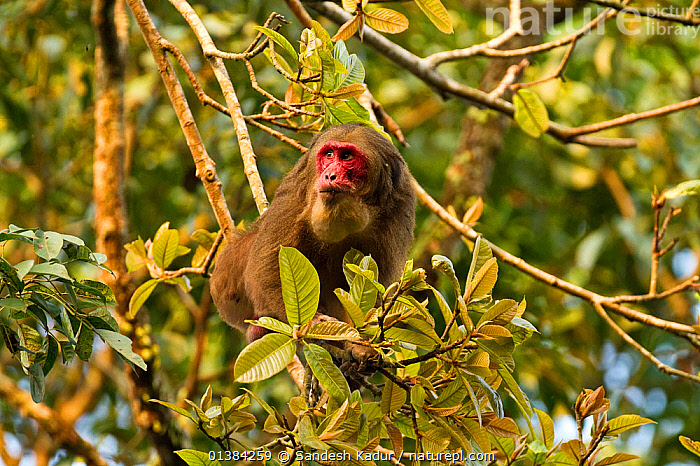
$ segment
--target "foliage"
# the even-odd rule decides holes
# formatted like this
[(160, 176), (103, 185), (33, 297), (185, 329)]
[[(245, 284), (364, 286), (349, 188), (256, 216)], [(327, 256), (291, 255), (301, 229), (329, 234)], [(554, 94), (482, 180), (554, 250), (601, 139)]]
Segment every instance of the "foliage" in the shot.
[[(322, 455), (350, 453), (336, 464), (374, 465), (376, 459), (389, 459), (375, 453), (382, 440), (392, 445), (392, 455), (398, 460), (406, 450), (409, 458), (437, 458), (440, 453), (471, 455), (470, 459), (526, 460), (530, 464), (582, 464), (598, 455), (604, 443), (625, 431), (654, 421), (633, 414), (606, 420), (610, 404), (602, 388), (581, 392), (574, 406), (580, 438), (554, 445), (554, 422), (544, 411), (535, 410), (510, 373), (514, 370), (512, 352), (537, 330), (522, 316), (526, 308), (525, 301), (493, 300), (492, 291), (497, 279), (497, 265), (487, 244), (477, 240), (463, 292), (450, 260), (439, 255), (433, 258), (433, 266), (451, 280), (456, 302), (451, 306), (440, 292), (426, 283), (424, 271), (407, 262), (400, 281), (386, 288), (377, 281), (378, 271), (374, 260), (353, 249), (346, 254), (343, 266), (351, 292), (347, 294), (346, 306), (356, 315), (355, 327), (339, 321), (313, 322), (319, 295), (318, 277), (310, 262), (294, 248), (282, 247), (279, 254), (284, 298), (289, 324), (268, 317), (248, 322), (273, 331), (247, 346), (235, 362), (234, 377), (241, 382), (255, 382), (271, 377), (289, 364), (301, 345), (307, 366), (324, 392), (316, 393), (308, 382), (304, 392), (287, 403), (293, 417), (281, 413), (250, 390), (232, 400), (224, 395), (219, 406), (212, 406), (212, 390), (209, 386), (198, 405), (186, 400), (195, 413), (168, 402), (152, 399), (190, 420), (227, 453), (237, 441), (234, 434), (255, 429), (257, 418), (244, 411), (253, 396), (267, 414), (263, 429), (277, 439), (248, 453), (273, 465), (271, 448), (278, 443), (287, 446), (286, 458), (309, 459)], [(328, 341), (366, 342), (378, 352), (378, 358), (360, 377), (371, 376), (375, 369), (384, 376), (382, 383), (364, 381), (367, 397), (358, 390), (351, 391), (348, 382), (358, 384), (352, 372), (341, 372), (330, 355), (340, 350)], [(442, 336), (437, 335), (431, 314), (412, 294), (423, 290), (432, 292), (448, 324)], [(506, 390), (528, 422), (529, 434), (522, 435), (516, 421), (504, 415), (500, 386)], [(190, 451), (178, 453), (189, 464), (219, 464), (217, 454)], [(617, 453), (597, 461), (599, 466), (637, 459), (637, 455)], [(588, 446), (581, 442), (583, 421), (593, 415), (594, 429)], [(542, 432), (538, 435), (530, 422), (536, 413)], [(495, 452), (491, 458), (480, 454)]]
[(119, 333), (119, 326), (106, 307), (115, 304), (114, 294), (106, 284), (93, 280), (80, 278), (83, 273), (80, 265), (87, 264), (109, 271), (104, 264), (106, 257), (102, 254), (92, 252), (81, 239), (74, 236), (48, 231), (25, 229), (10, 225), (9, 229), (0, 231), (0, 248), (4, 248), (7, 242), (16, 241), (32, 245), (37, 258), (23, 261), (14, 265), (0, 256), (0, 327), (6, 347), (19, 362), (24, 371), (29, 377), (32, 398), (38, 403), (45, 397), (45, 377), (53, 368), (60, 352), (64, 363), (71, 362), (75, 356), (84, 361), (88, 361), (92, 353), (95, 333), (129, 363), (145, 369), (145, 363), (141, 357), (132, 351), (130, 340)]

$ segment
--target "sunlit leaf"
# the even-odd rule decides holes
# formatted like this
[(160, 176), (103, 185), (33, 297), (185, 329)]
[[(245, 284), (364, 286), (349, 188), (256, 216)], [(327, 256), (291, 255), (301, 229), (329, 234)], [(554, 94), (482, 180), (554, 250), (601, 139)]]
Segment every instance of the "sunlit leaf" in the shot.
[(554, 443), (554, 424), (552, 419), (547, 413), (536, 408), (534, 409), (537, 415), (542, 433), (542, 437), (544, 445), (549, 449), (551, 449)]
[(273, 333), (266, 335), (246, 346), (237, 358), (234, 368), (234, 377), (235, 381), (243, 383), (257, 382), (271, 377), (285, 368), (292, 360), (296, 351), (296, 341), (285, 335)]
[(343, 24), (338, 30), (331, 40), (336, 41), (341, 41), (339, 40), (345, 41), (352, 37), (358, 29), (361, 19), (360, 15), (355, 15)]
[(360, 327), (364, 325), (364, 312), (360, 308), (353, 300), (352, 296), (346, 291), (342, 289), (338, 288), (334, 292), (336, 296), (352, 321), (356, 327)]
[(371, 11), (364, 11), (366, 24), (378, 31), (393, 34), (399, 33), (405, 31), (408, 27), (408, 19), (402, 14), (394, 10), (386, 8), (378, 8)]
[(611, 436), (618, 435), (627, 430), (647, 424), (652, 423), (656, 424), (656, 422), (650, 419), (644, 418), (635, 414), (631, 414), (629, 415), (622, 415), (609, 420), (606, 425), (610, 428), (609, 429), (605, 436)]
[(292, 325), (304, 325), (312, 319), (318, 308), (320, 289), (320, 281), (318, 275), (310, 261), (296, 249), (282, 246), (279, 253), (279, 261), (283, 300), (288, 321)]
[(193, 450), (179, 450), (174, 452), (189, 466), (216, 466), (221, 465), (219, 461), (215, 459), (211, 460), (208, 452)]
[(162, 405), (179, 414), (189, 419), (194, 422), (197, 422), (197, 419), (188, 411), (172, 403), (155, 399), (150, 399), (149, 402), (156, 403)]
[(442, 32), (448, 34), (453, 34), (453, 26), (449, 15), (443, 4), (438, 0), (414, 0), (417, 5), (436, 27)]
[(539, 96), (534, 92), (528, 89), (519, 89), (513, 97), (513, 102), (515, 106), (515, 111), (514, 118), (516, 122), (524, 132), (534, 138), (539, 138), (540, 135), (548, 130), (549, 126), (549, 119), (547, 110), (545, 105)]
[(688, 181), (685, 181), (670, 189), (666, 190), (662, 193), (662, 197), (668, 199), (674, 199), (690, 195), (696, 195), (700, 194), (700, 180), (692, 180)]
[(617, 453), (613, 455), (605, 458), (604, 458), (599, 461), (595, 463), (595, 466), (606, 466), (623, 462), (628, 461), (639, 458), (639, 456), (631, 454), (623, 453)]
[(155, 264), (160, 268), (163, 269), (167, 268), (177, 256), (179, 244), (179, 232), (174, 229), (170, 229), (163, 232), (153, 241), (152, 252)]
[(299, 61), (299, 57), (296, 51), (290, 42), (282, 35), (276, 31), (262, 26), (255, 26), (254, 29), (264, 34), (277, 44), (281, 46), (295, 61)]
[(293, 333), (292, 327), (288, 324), (280, 321), (270, 317), (264, 316), (256, 320), (247, 320), (246, 323), (264, 328), (270, 330), (274, 332), (283, 334), (292, 337)]
[(133, 352), (131, 340), (125, 336), (113, 331), (101, 329), (95, 329), (95, 332), (111, 347), (116, 351), (127, 361), (135, 365), (144, 370), (148, 370), (145, 362), (141, 356)]
[(342, 321), (322, 321), (311, 326), (311, 327), (306, 334), (305, 338), (324, 340), (338, 341), (343, 340), (360, 340), (360, 334), (357, 329)]
[(143, 305), (153, 291), (156, 285), (162, 281), (162, 279), (151, 279), (139, 286), (132, 295), (129, 304), (129, 311), (128, 318), (134, 318), (138, 311)]
[(691, 452), (700, 457), (700, 441), (696, 441), (684, 436), (679, 436), (679, 440), (682, 445)]

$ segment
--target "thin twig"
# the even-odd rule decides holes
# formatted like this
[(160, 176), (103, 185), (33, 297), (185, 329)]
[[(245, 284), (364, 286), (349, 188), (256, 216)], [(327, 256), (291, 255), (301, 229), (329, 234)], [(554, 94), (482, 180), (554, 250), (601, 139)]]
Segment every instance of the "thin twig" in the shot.
[[(529, 264), (522, 259), (511, 254), (486, 240), (495, 257), (534, 278), (573, 296), (581, 298), (590, 302), (603, 302), (607, 307), (631, 321), (636, 321), (685, 338), (697, 347), (700, 347), (700, 333), (692, 326), (669, 321), (626, 307), (614, 302), (612, 298), (608, 298), (557, 277), (541, 270)], [(420, 200), (443, 221), (470, 240), (475, 241), (480, 235), (470, 227), (464, 224), (458, 219), (450, 214), (421, 187), (416, 181), (412, 180), (413, 186)]]
[(655, 365), (660, 372), (678, 376), (692, 381), (700, 383), (700, 377), (671, 367), (665, 364), (658, 359), (649, 351), (630, 336), (608, 315), (600, 301), (593, 301), (592, 303), (596, 311), (603, 320), (624, 340)]
[[(693, 14), (684, 16), (672, 14), (664, 13), (658, 6), (650, 9), (641, 9), (630, 7), (615, 1), (609, 0), (587, 0), (588, 2), (614, 9), (618, 11), (631, 14), (635, 16), (642, 16), (660, 20), (678, 23), (688, 26), (700, 26), (700, 19), (691, 17)], [(690, 13), (697, 6), (697, 2), (694, 2), (689, 11)]]
[(178, 10), (195, 34), (204, 54), (208, 59), (220, 86), (229, 110), (236, 134), (244, 166), (244, 170), (259, 212), (264, 212), (269, 204), (256, 164), (256, 157), (236, 93), (222, 58), (215, 54), (218, 50), (204, 24), (189, 3), (184, 0), (170, 0), (171, 4)]
[(557, 78), (562, 77), (563, 72), (571, 56), (577, 42), (576, 38), (569, 45), (558, 67), (551, 75), (541, 79), (534, 81), (526, 83), (516, 83), (511, 85), (510, 87), (513, 91), (521, 88), (534, 86)]

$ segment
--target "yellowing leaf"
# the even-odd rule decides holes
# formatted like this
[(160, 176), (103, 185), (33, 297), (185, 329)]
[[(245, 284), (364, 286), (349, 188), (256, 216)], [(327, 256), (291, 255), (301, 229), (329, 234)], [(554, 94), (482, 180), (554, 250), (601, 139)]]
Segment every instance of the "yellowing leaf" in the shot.
[(577, 439), (574, 439), (569, 441), (562, 444), (560, 448), (563, 453), (569, 458), (578, 464), (580, 458), (583, 451), (585, 451), (585, 447), (582, 442)]
[(695, 441), (687, 437), (683, 436), (679, 436), (679, 440), (683, 446), (691, 452), (700, 457), (700, 441)]
[(341, 321), (322, 321), (312, 326), (306, 334), (306, 338), (325, 340), (360, 340), (360, 335), (358, 330), (346, 323)]
[(360, 84), (353, 84), (341, 87), (330, 93), (326, 94), (327, 97), (339, 99), (346, 99), (357, 96), (361, 94), (365, 91), (364, 85)]
[(354, 35), (358, 29), (360, 22), (360, 15), (356, 15), (346, 22), (338, 29), (337, 33), (333, 36), (332, 41), (336, 42), (340, 40), (345, 41)]
[(464, 301), (468, 303), (472, 300), (480, 299), (490, 294), (497, 280), (498, 274), (498, 267), (496, 258), (490, 257), (476, 273), (464, 295)]
[(539, 421), (542, 432), (542, 438), (543, 442), (548, 449), (552, 448), (554, 440), (554, 424), (550, 416), (545, 412), (535, 408)]
[(380, 406), (383, 413), (387, 414), (400, 408), (406, 402), (407, 394), (405, 390), (397, 385), (395, 385), (392, 380), (388, 380), (385, 385), (382, 395)]
[(416, 4), (437, 28), (442, 32), (447, 34), (451, 34), (454, 32), (451, 20), (447, 11), (443, 4), (438, 0), (415, 0)]
[(487, 431), (498, 437), (518, 438), (520, 434), (518, 427), (514, 420), (510, 418), (505, 417), (503, 418), (497, 419), (491, 422), (486, 428)]
[(515, 120), (522, 130), (533, 138), (537, 138), (549, 128), (549, 119), (547, 110), (545, 105), (539, 96), (533, 91), (526, 89), (520, 89), (513, 97), (513, 102), (515, 106)]
[(479, 196), (476, 201), (472, 204), (464, 215), (463, 220), (462, 218), (462, 223), (468, 224), (472, 224), (477, 222), (481, 216), (483, 212), (483, 199)]
[(345, 11), (349, 13), (355, 13), (357, 5), (357, 0), (342, 0), (342, 6)]
[(607, 425), (609, 429), (605, 436), (610, 436), (617, 435), (627, 430), (650, 423), (656, 423), (655, 421), (636, 415), (623, 415), (607, 421)]
[(378, 31), (393, 34), (399, 33), (405, 31), (408, 27), (408, 19), (402, 14), (394, 10), (383, 8), (378, 8), (370, 12), (366, 11), (364, 12), (366, 24)]
[(635, 455), (624, 453), (618, 453), (611, 456), (605, 458), (595, 463), (595, 466), (605, 466), (619, 463), (639, 458), (637, 455)]

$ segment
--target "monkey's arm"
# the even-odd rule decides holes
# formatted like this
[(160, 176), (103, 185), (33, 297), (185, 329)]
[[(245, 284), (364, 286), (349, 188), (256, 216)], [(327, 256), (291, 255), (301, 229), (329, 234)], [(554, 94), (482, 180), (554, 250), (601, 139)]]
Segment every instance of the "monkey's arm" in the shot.
[(212, 297), (223, 320), (230, 325), (243, 331), (248, 327), (244, 320), (254, 318), (254, 310), (246, 291), (245, 286), (244, 273), (250, 256), (251, 248), (257, 236), (257, 231), (253, 231), (242, 234), (226, 245), (218, 257), (210, 282)]

